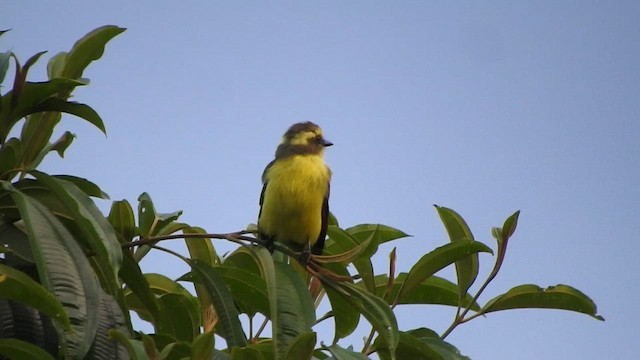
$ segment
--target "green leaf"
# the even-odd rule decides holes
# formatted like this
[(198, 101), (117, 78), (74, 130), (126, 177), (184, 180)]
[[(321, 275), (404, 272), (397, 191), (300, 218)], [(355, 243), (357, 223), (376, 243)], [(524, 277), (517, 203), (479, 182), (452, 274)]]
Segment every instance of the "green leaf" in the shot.
[(353, 351), (352, 346), (348, 349), (343, 348), (336, 344), (324, 348), (330, 352), (333, 357), (332, 359), (339, 360), (368, 360), (371, 359), (362, 353)]
[(339, 227), (339, 224), (337, 219), (333, 213), (329, 212), (328, 219), (328, 225), (331, 226), (335, 226)]
[[(269, 312), (272, 316), (270, 317), (272, 328), (272, 333), (277, 335), (279, 327), (279, 316), (273, 316), (273, 314), (278, 314), (278, 296), (275, 265), (273, 258), (266, 248), (259, 246), (243, 246), (234, 252), (233, 256), (237, 264), (245, 263), (245, 266), (257, 266), (263, 279), (264, 279), (267, 287), (267, 292), (269, 300)], [(277, 337), (273, 337), (272, 345), (273, 347), (273, 354), (277, 354), (279, 347)]]
[(312, 357), (316, 342), (316, 333), (312, 332), (307, 332), (299, 335), (291, 344), (287, 350), (283, 359), (286, 360), (310, 360)]
[(21, 340), (4, 338), (0, 340), (0, 354), (10, 359), (23, 360), (56, 360), (53, 356), (41, 348), (33, 344)]
[[(140, 333), (140, 337), (142, 341), (144, 347), (144, 351), (148, 358), (153, 359), (157, 359), (161, 358), (157, 348), (156, 343), (154, 339), (157, 339), (159, 336), (152, 337), (144, 333)], [(166, 336), (170, 339), (169, 343), (174, 341), (173, 337)], [(166, 334), (159, 335), (163, 337)]]
[(212, 359), (213, 354), (214, 350), (214, 331), (210, 331), (205, 333), (198, 335), (193, 342), (191, 350), (191, 360)]
[(23, 144), (24, 151), (21, 160), (22, 172), (36, 169), (44, 157), (42, 153), (43, 149), (48, 145), (55, 127), (59, 122), (61, 118), (61, 113), (57, 112), (38, 112), (27, 116), (21, 132), (21, 140)]
[(492, 234), (497, 242), (497, 255), (494, 266), (487, 280), (490, 281), (496, 276), (500, 269), (503, 263), (506, 253), (509, 239), (515, 231), (520, 211), (518, 210), (508, 218), (504, 222), (503, 228), (492, 228)]
[(502, 228), (503, 234), (506, 238), (510, 238), (512, 236), (516, 229), (520, 212), (519, 210), (518, 210), (508, 218), (505, 221)]
[[(252, 347), (246, 347), (242, 348), (238, 347), (231, 348), (231, 355), (230, 359), (235, 360), (264, 360), (265, 358), (262, 352)], [(217, 357), (212, 360), (218, 360)], [(222, 357), (223, 360), (227, 358)]]
[(141, 238), (145, 238), (151, 236), (157, 220), (158, 215), (152, 200), (147, 192), (141, 194), (138, 198), (139, 203), (138, 208), (138, 214), (139, 230)]
[[(431, 330), (422, 328), (422, 329), (413, 330), (408, 332), (400, 332), (399, 337), (399, 344), (395, 355), (399, 359), (417, 359), (440, 360), (469, 360), (469, 358), (460, 354), (460, 353), (455, 347), (440, 339), (438, 335)], [(380, 356), (383, 360), (389, 358), (386, 356)]]
[(374, 282), (374, 272), (373, 265), (370, 258), (359, 258), (361, 259), (356, 259), (353, 263), (355, 267), (358, 271), (358, 275), (360, 276), (368, 291), (373, 292), (375, 287)]
[(71, 92), (75, 87), (87, 85), (84, 82), (67, 78), (58, 78), (43, 82), (25, 82), (18, 98), (18, 102), (11, 106), (11, 98), (16, 90), (8, 91), (2, 98), (2, 106), (3, 114), (9, 119), (16, 121), (33, 112), (29, 110), (40, 104), (46, 100), (63, 92)]
[(25, 110), (30, 114), (42, 112), (59, 112), (74, 115), (85, 120), (99, 129), (105, 134), (107, 133), (102, 119), (96, 111), (88, 105), (76, 102), (66, 100), (56, 97), (51, 97)]
[(297, 272), (295, 272), (291, 266), (275, 261), (278, 313), (277, 311), (278, 323), (276, 334), (279, 354), (283, 355), (299, 335), (306, 333), (311, 331), (311, 327), (315, 322), (315, 310), (313, 302), (306, 284)]
[[(360, 312), (351, 305), (341, 292), (331, 287), (324, 287), (325, 290), (331, 305), (331, 312), (334, 318), (335, 328), (335, 333), (333, 342), (335, 343), (340, 339), (347, 337), (354, 332), (358, 325), (360, 320)], [(349, 274), (346, 267), (339, 267), (334, 264), (328, 264), (326, 268), (336, 274), (342, 276), (349, 276)]]
[(116, 232), (120, 243), (129, 243), (136, 235), (135, 219), (132, 207), (127, 200), (122, 200), (120, 201), (114, 201), (112, 204), (108, 219), (110, 223)]
[(255, 315), (256, 312), (260, 312), (266, 316), (271, 317), (266, 281), (261, 277), (259, 272), (255, 272), (239, 267), (234, 266), (225, 262), (223, 266), (219, 268), (220, 272), (231, 291), (236, 302), (241, 310), (251, 316)]
[(56, 151), (61, 158), (64, 158), (64, 153), (71, 144), (75, 138), (75, 135), (68, 131), (65, 131), (61, 137), (55, 142), (51, 144), (46, 148), (47, 152)]
[(380, 244), (394, 240), (411, 236), (398, 229), (380, 224), (361, 224), (345, 229), (345, 231), (361, 242), (372, 236), (375, 243)]
[[(391, 300), (395, 299), (396, 304), (433, 304), (453, 306), (459, 306), (459, 301), (458, 286), (450, 281), (441, 277), (431, 276), (414, 286), (411, 292), (406, 292), (401, 296), (397, 296), (407, 277), (408, 273), (400, 273), (394, 280), (393, 286), (386, 298)], [(379, 275), (375, 277), (375, 294), (381, 298), (387, 289), (388, 278), (387, 275)], [(463, 305), (466, 308), (470, 304), (474, 297), (467, 293)], [(476, 311), (480, 309), (477, 303), (473, 303), (470, 309)], [(363, 287), (360, 282), (355, 285)]]
[(356, 261), (360, 258), (368, 260), (370, 256), (363, 254), (370, 246), (373, 236), (370, 236), (365, 240), (359, 243), (348, 234), (340, 229), (334, 228), (332, 231), (335, 240), (338, 233), (346, 239), (352, 239), (354, 246), (340, 253), (334, 254), (337, 249), (337, 246), (331, 246), (333, 247), (325, 253), (330, 254), (330, 255), (315, 256), (313, 259), (320, 263), (340, 263), (347, 264), (353, 261), (356, 265)]
[(325, 288), (331, 287), (336, 291), (365, 317), (379, 335), (381, 347), (387, 348), (392, 355), (395, 351), (398, 342), (398, 327), (396, 319), (390, 307), (384, 300), (361, 289), (353, 284), (344, 282), (336, 283), (320, 278)]
[(199, 332), (200, 322), (200, 317), (199, 304), (192, 295), (188, 295), (173, 293), (169, 293), (159, 296), (158, 300), (161, 306), (166, 313), (171, 315), (167, 317), (167, 324), (170, 328), (164, 328), (165, 331), (169, 330), (170, 335), (179, 341), (191, 342)]
[(17, 222), (12, 224), (4, 224), (0, 225), (0, 248), (6, 246), (7, 254), (5, 257), (6, 265), (18, 268), (21, 263), (31, 264), (35, 263), (26, 233), (18, 229), (17, 225), (22, 222)]
[(0, 147), (0, 180), (10, 180), (17, 175), (20, 166), (19, 161), (23, 153), (22, 144), (20, 140), (16, 138), (11, 138)]
[(98, 285), (88, 261), (79, 246), (65, 227), (43, 205), (12, 187), (7, 183), (3, 183), (4, 189), (10, 192), (22, 216), (36, 263), (41, 283), (58, 298), (66, 310), (72, 325), (72, 331), (62, 333), (65, 346), (63, 350), (66, 356), (83, 358), (88, 351), (98, 326), (96, 314), (99, 304)]
[(142, 341), (129, 339), (127, 335), (115, 329), (111, 329), (109, 332), (110, 337), (115, 340), (122, 344), (125, 348), (131, 360), (148, 359), (147, 355), (145, 351)]
[(184, 295), (191, 295), (189, 291), (185, 289), (182, 285), (175, 281), (162, 274), (154, 273), (147, 273), (143, 275), (148, 282), (151, 290), (157, 295), (161, 295), (170, 293)]
[(66, 64), (66, 57), (68, 53), (63, 50), (52, 57), (47, 64), (47, 74), (49, 79), (52, 79), (62, 77), (62, 73)]
[(122, 251), (114, 230), (89, 196), (72, 183), (62, 179), (50, 176), (42, 172), (32, 171), (31, 173), (39, 183), (45, 186), (54, 193), (62, 205), (68, 210), (72, 217), (73, 223), (79, 232), (80, 243), (92, 253), (96, 272), (103, 286), (109, 294), (122, 296), (120, 282), (118, 278), (118, 273), (122, 263)]
[(3, 53), (0, 53), (0, 84), (2, 84), (6, 76), (9, 66), (11, 54), (12, 54), (11, 51), (7, 51)]
[(103, 55), (105, 46), (113, 38), (127, 29), (111, 25), (107, 25), (95, 29), (87, 34), (75, 43), (72, 48), (66, 56), (66, 62), (62, 76), (70, 78), (76, 79), (81, 77), (86, 67), (93, 61), (98, 59)]
[[(469, 228), (464, 220), (461, 216), (451, 209), (435, 205), (436, 209), (448, 233), (451, 242), (473, 242), (474, 238)], [(477, 253), (473, 253), (468, 256), (457, 260), (455, 263), (456, 272), (461, 296), (466, 293), (474, 282), (478, 275), (479, 269), (479, 259)], [(461, 302), (464, 299), (460, 298)]]
[[(2, 104), (0, 114), (0, 142), (1, 144), (17, 121), (28, 115), (43, 111), (44, 107), (39, 105), (61, 92), (71, 92), (75, 87), (85, 85), (84, 83), (76, 80), (63, 78), (59, 78), (44, 82), (26, 82), (21, 90), (19, 101), (12, 106), (11, 101), (14, 90), (10, 91), (2, 97), (1, 102)], [(21, 139), (22, 138), (25, 145), (32, 142), (30, 138), (34, 132), (51, 134), (49, 130), (42, 131), (42, 122), (39, 129), (33, 125), (23, 127)], [(50, 135), (45, 138), (48, 140)], [(40, 147), (36, 153), (39, 153)]]
[[(149, 320), (162, 330), (164, 316), (161, 308), (155, 295), (151, 290), (150, 285), (146, 278), (144, 277), (138, 264), (129, 251), (123, 253), (123, 265), (120, 272), (120, 276), (127, 287), (125, 292), (128, 304), (131, 309), (137, 311), (141, 317), (145, 318), (145, 314), (152, 319)], [(129, 300), (129, 291), (135, 296), (135, 301)], [(143, 307), (136, 307), (131, 304), (137, 301)]]
[(18, 104), (19, 100), (22, 96), (23, 91), (25, 86), (27, 75), (30, 68), (46, 51), (43, 51), (36, 54), (29, 58), (23, 67), (20, 66), (18, 59), (14, 55), (15, 65), (15, 71), (14, 84), (11, 93), (10, 103), (10, 107), (13, 108)]
[(92, 342), (90, 350), (86, 358), (91, 359), (107, 358), (123, 359), (127, 358), (127, 352), (125, 347), (111, 337), (109, 331), (112, 329), (118, 329), (123, 333), (128, 332), (127, 323), (127, 319), (121, 309), (115, 297), (108, 294), (99, 288), (100, 296), (100, 305), (98, 311), (98, 328), (95, 336)]
[(551, 286), (544, 289), (536, 285), (528, 284), (514, 287), (507, 292), (492, 299), (483, 307), (480, 313), (488, 313), (503, 310), (525, 308), (540, 308), (566, 310), (578, 312), (591, 316), (599, 320), (604, 320), (603, 317), (597, 314), (597, 306), (588, 296), (573, 287), (566, 285), (561, 285)]
[(246, 346), (247, 343), (245, 335), (240, 322), (238, 313), (229, 290), (221, 275), (217, 272), (215, 268), (199, 260), (191, 260), (187, 263), (191, 266), (193, 273), (208, 292), (210, 296), (219, 319), (219, 324), (222, 328), (225, 339), (229, 347), (240, 346)]
[(191, 350), (189, 346), (183, 342), (174, 342), (169, 344), (163, 348), (158, 357), (160, 359), (189, 359), (191, 354)]
[(333, 255), (340, 254), (348, 252), (359, 245), (359, 242), (355, 238), (345, 231), (336, 226), (328, 226), (327, 231), (328, 236), (330, 241), (325, 248), (323, 252), (324, 255)]
[(71, 327), (69, 320), (64, 308), (57, 298), (41, 285), (22, 272), (13, 268), (0, 264), (0, 297), (12, 300), (26, 304), (34, 308), (58, 322), (64, 329), (70, 331)]
[[(411, 291), (426, 279), (430, 277), (440, 270), (453, 263), (461, 259), (467, 258), (469, 255), (481, 252), (492, 253), (491, 249), (481, 242), (469, 241), (457, 241), (442, 246), (423, 256), (411, 269), (404, 282), (398, 294), (399, 298)], [(464, 300), (466, 292), (458, 295)]]
[(70, 175), (53, 175), (53, 177), (67, 181), (72, 183), (76, 186), (86, 194), (92, 197), (103, 199), (109, 199), (109, 195), (104, 192), (94, 183), (84, 178), (74, 176)]
[(189, 252), (191, 259), (198, 259), (212, 266), (219, 265), (220, 262), (212, 242), (210, 238), (195, 238), (186, 236), (188, 234), (204, 234), (207, 232), (203, 229), (198, 227), (187, 227), (183, 229), (183, 234), (185, 235), (185, 242)]

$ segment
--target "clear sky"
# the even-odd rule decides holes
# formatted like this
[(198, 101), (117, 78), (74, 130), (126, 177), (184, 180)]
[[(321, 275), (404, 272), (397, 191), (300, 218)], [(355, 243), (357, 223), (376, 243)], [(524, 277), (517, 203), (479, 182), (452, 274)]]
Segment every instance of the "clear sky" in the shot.
[[(331, 209), (345, 227), (362, 223), (383, 223), (413, 234), (412, 238), (390, 244), (398, 247), (398, 269), (406, 271), (423, 254), (448, 241), (432, 203), (453, 208), (465, 217), (478, 240), (494, 245), (489, 231), (517, 209), (523, 211), (502, 271), (482, 297), (482, 303), (517, 284), (530, 283), (544, 286), (569, 283), (592, 297), (607, 322), (600, 322), (581, 314), (557, 311), (525, 310), (494, 313), (457, 328), (448, 339), (472, 359), (640, 359), (639, 265), (640, 243), (640, 3), (631, 1), (444, 2), (410, 1), (139, 2), (133, 1), (85, 2), (4, 1), (0, 3), (0, 28), (14, 29), (0, 39), (0, 49), (11, 49), (24, 61), (38, 51), (49, 50), (46, 60), (97, 26), (115, 24), (129, 29), (111, 41), (103, 58), (85, 72), (92, 85), (77, 91), (75, 100), (90, 104), (102, 115), (108, 129), (107, 137), (81, 120), (67, 116), (58, 131), (69, 129), (79, 136), (63, 160), (48, 159), (44, 171), (77, 174), (98, 183), (114, 200), (126, 198), (135, 204), (138, 194), (149, 191), (159, 211), (185, 210), (182, 220), (214, 232), (232, 232), (256, 221), (261, 171), (272, 158), (280, 137), (290, 124), (303, 120), (316, 121), (335, 145), (327, 150), (327, 161), (333, 170)], [(427, 326), (441, 333), (453, 318), (454, 308), (411, 306), (398, 310), (400, 329)], [(157, 254), (144, 264), (146, 269), (177, 277), (186, 269)], [(385, 271), (389, 246), (382, 246), (375, 262), (377, 272)], [(30, 80), (45, 80), (45, 61), (32, 71)], [(361, 345), (364, 331), (343, 344)], [(487, 274), (493, 258), (484, 255), (482, 270)], [(217, 243), (221, 253), (233, 248), (225, 243)]]

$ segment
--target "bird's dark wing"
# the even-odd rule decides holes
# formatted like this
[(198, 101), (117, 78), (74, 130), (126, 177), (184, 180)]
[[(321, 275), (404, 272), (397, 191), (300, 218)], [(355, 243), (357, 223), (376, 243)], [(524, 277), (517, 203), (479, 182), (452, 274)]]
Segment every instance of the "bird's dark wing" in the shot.
[(322, 255), (323, 250), (328, 226), (329, 205), (330, 187), (330, 183), (328, 186), (327, 193), (323, 201), (321, 213), (321, 228), (320, 233), (317, 240), (312, 247), (312, 253), (315, 255)]
[(266, 175), (269, 168), (274, 164), (275, 160), (273, 160), (266, 166), (264, 170), (261, 178), (263, 183), (263, 185), (260, 196), (259, 203), (260, 208), (258, 218), (259, 220), (262, 210), (262, 206), (264, 201), (264, 197), (268, 182), (267, 176)]

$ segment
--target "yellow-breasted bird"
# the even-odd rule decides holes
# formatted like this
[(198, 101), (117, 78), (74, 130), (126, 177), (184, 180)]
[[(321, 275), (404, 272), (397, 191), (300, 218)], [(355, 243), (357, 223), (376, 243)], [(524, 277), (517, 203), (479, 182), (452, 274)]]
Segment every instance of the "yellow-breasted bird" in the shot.
[(285, 133), (275, 153), (275, 159), (266, 166), (262, 176), (263, 187), (260, 198), (260, 210), (258, 218), (258, 231), (259, 237), (271, 244), (275, 241), (283, 243), (297, 251), (302, 251), (303, 257), (308, 259), (309, 252), (321, 255), (324, 245), (328, 219), (331, 171), (323, 160), (324, 148), (334, 144), (325, 139), (319, 126), (311, 122), (293, 124)]

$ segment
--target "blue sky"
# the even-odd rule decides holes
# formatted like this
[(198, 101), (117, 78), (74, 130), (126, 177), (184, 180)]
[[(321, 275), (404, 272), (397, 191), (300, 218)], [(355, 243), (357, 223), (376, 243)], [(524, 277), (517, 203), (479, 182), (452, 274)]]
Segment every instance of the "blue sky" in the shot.
[[(70, 48), (76, 40), (95, 27), (112, 23), (129, 29), (109, 43), (104, 56), (84, 73), (93, 83), (75, 92), (75, 100), (93, 105), (106, 122), (108, 137), (76, 118), (65, 118), (58, 131), (69, 129), (78, 136), (63, 160), (50, 158), (43, 168), (50, 173), (74, 173), (98, 183), (113, 198), (134, 201), (143, 190), (150, 193), (160, 211), (185, 210), (182, 220), (214, 232), (235, 231), (256, 220), (261, 172), (271, 158), (281, 135), (290, 124), (307, 119), (318, 123), (335, 146), (327, 150), (327, 161), (333, 170), (331, 209), (345, 227), (362, 223), (384, 223), (414, 235), (398, 243), (398, 269), (406, 271), (422, 255), (448, 240), (432, 204), (451, 207), (463, 215), (479, 240), (493, 244), (489, 231), (517, 209), (523, 211), (502, 271), (480, 300), (485, 301), (517, 284), (573, 285), (593, 298), (607, 322), (599, 322), (581, 314), (557, 311), (525, 310), (495, 313), (459, 327), (448, 339), (472, 359), (587, 359), (640, 357), (637, 302), (640, 219), (640, 62), (640, 5), (636, 2), (461, 2), (381, 1), (268, 2), (141, 2), (117, 1), (101, 3), (74, 1), (51, 3), (23, 1), (0, 4), (0, 27), (14, 29), (0, 39), (0, 49), (12, 49), (23, 61), (40, 50), (50, 50), (45, 59)], [(401, 330), (424, 326), (442, 332), (453, 318), (453, 308), (411, 306), (398, 310)], [(186, 270), (159, 254), (144, 264), (146, 270), (178, 276)], [(375, 260), (377, 272), (384, 272), (390, 247), (382, 247)], [(45, 79), (45, 60), (31, 72), (31, 80)], [(492, 263), (489, 256), (480, 258), (486, 275)], [(360, 348), (363, 332), (346, 343)], [(217, 243), (221, 253), (233, 248), (225, 243)]]

